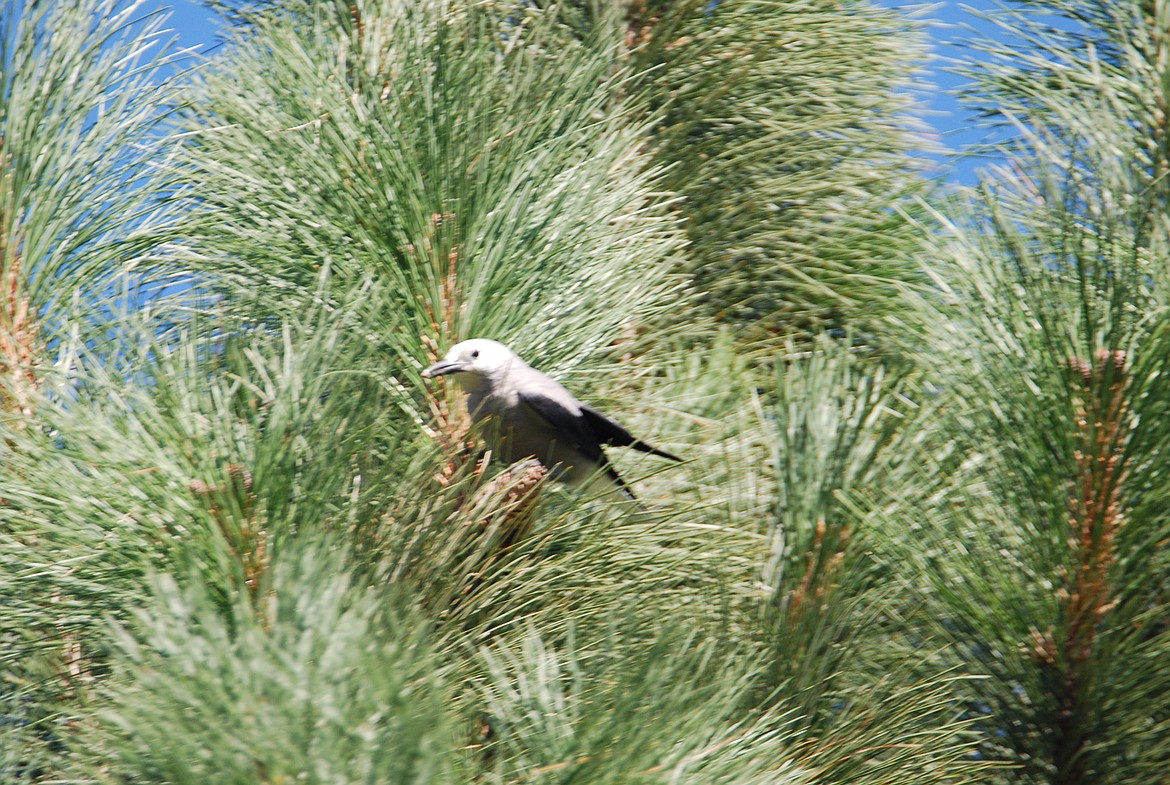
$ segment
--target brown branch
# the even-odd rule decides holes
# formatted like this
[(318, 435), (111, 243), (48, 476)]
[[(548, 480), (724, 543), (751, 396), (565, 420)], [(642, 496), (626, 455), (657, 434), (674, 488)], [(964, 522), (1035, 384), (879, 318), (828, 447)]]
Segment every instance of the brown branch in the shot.
[(3, 308), (0, 312), (0, 373), (7, 377), (7, 393), (0, 406), (9, 411), (18, 411), (27, 418), (33, 414), (33, 406), (39, 387), (39, 381), (33, 370), (40, 353), (38, 344), (39, 330), (33, 315), (29, 298), (23, 294), (21, 277), (22, 259), (17, 251), (9, 259), (4, 275), (4, 285)]
[(1033, 632), (1030, 655), (1044, 667), (1059, 670), (1057, 730), (1059, 734), (1054, 763), (1057, 769), (1055, 783), (1066, 785), (1086, 782), (1087, 772), (1083, 752), (1088, 741), (1081, 718), (1092, 698), (1085, 693), (1091, 670), (1097, 636), (1103, 619), (1117, 604), (1109, 574), (1116, 559), (1116, 539), (1125, 522), (1121, 493), (1125, 478), (1122, 450), (1124, 435), (1132, 424), (1128, 398), (1128, 359), (1125, 352), (1101, 350), (1092, 361), (1074, 357), (1067, 362), (1078, 388), (1076, 474), (1070, 490), (1069, 543), (1074, 552), (1075, 564), (1058, 591), (1066, 625), (1057, 641), (1055, 631)]
[(830, 540), (830, 529), (822, 517), (816, 524), (813, 546), (805, 553), (805, 571), (799, 584), (790, 596), (788, 616), (790, 624), (795, 624), (795, 620), (807, 611), (811, 600), (821, 604), (834, 587), (833, 580), (834, 575), (844, 561), (851, 532), (848, 525), (832, 533), (836, 535)]
[[(452, 410), (446, 378), (440, 376), (436, 393), (427, 395), (428, 403), (436, 428), (434, 435), (448, 459), (436, 479), (442, 487), (447, 487), (466, 465), (468, 456), (473, 454), (474, 444), (470, 436), (471, 422), (465, 407), (457, 406)], [(432, 305), (426, 304), (433, 335), (422, 335), (421, 340), (426, 349), (429, 364), (441, 359), (439, 340), (453, 341), (456, 334), (456, 322), (463, 299), (458, 271), (459, 251), (456, 245), (447, 253), (447, 273), (440, 281), (438, 314)], [(436, 228), (456, 220), (454, 213), (434, 213), (431, 222)]]
[[(241, 567), (245, 583), (255, 608), (260, 609), (260, 595), (263, 579), (269, 569), (268, 534), (256, 512), (252, 473), (239, 464), (229, 464), (226, 468), (227, 482), (211, 486), (200, 479), (188, 483), (189, 490), (200, 499), (208, 513), (216, 523)], [(239, 521), (233, 520), (228, 512), (239, 510)]]

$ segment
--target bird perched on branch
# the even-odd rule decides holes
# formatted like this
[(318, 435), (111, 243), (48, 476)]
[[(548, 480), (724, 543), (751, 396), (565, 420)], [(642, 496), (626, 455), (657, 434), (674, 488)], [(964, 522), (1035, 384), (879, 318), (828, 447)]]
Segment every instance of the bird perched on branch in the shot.
[(606, 490), (616, 490), (631, 500), (635, 497), (609, 462), (602, 445), (627, 447), (674, 461), (681, 459), (634, 437), (621, 425), (580, 401), (555, 380), (530, 366), (502, 343), (485, 339), (471, 339), (454, 345), (443, 360), (425, 369), (422, 375), (427, 379), (451, 374), (468, 393), (468, 408), (474, 422), (484, 425), (484, 437), (493, 451), (509, 464), (533, 456), (558, 480), (577, 487), (601, 482)]

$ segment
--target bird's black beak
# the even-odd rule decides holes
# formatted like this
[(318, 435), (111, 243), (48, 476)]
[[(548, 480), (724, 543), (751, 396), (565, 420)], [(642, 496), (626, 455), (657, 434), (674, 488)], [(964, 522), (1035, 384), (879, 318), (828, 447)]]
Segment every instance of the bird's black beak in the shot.
[(423, 378), (433, 378), (461, 371), (463, 370), (463, 362), (443, 360), (430, 366), (422, 371)]

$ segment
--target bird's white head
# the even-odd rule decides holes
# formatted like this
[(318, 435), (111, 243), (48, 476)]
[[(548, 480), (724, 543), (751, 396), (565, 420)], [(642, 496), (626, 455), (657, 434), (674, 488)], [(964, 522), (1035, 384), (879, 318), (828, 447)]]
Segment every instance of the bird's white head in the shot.
[(504, 344), (488, 339), (471, 339), (452, 346), (444, 359), (422, 371), (423, 378), (431, 378), (456, 373), (456, 379), (467, 388), (476, 386), (474, 380), (477, 376), (489, 380), (506, 374), (508, 368), (515, 364), (522, 364), (522, 360)]

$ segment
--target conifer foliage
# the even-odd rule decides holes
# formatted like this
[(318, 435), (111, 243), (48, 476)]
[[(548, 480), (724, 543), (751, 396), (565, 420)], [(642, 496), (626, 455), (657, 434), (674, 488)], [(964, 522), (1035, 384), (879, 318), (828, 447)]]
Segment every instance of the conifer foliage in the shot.
[[(972, 70), (971, 98), (1007, 132), (1003, 160), (976, 193), (942, 194), (918, 174), (910, 83), (922, 32), (899, 13), (869, 2), (535, 2), (523, 0), (223, 0), (224, 44), (202, 59), (167, 49), (164, 15), (142, 0), (0, 1), (0, 780), (21, 783), (521, 782), (932, 785), (939, 783), (1149, 783), (1170, 764), (1170, 596), (1167, 592), (1166, 357), (1166, 10), (1161, 3), (1035, 2), (1001, 20), (1028, 48), (993, 45)], [(641, 502), (620, 507), (561, 488), (532, 461), (506, 466), (483, 450), (457, 390), (419, 374), (455, 340), (491, 336), (686, 461), (670, 467), (615, 454)]]

